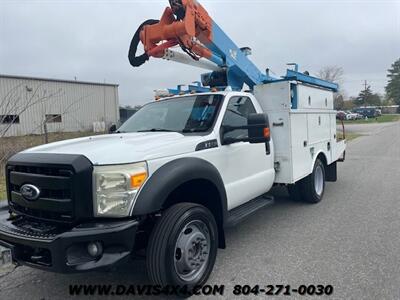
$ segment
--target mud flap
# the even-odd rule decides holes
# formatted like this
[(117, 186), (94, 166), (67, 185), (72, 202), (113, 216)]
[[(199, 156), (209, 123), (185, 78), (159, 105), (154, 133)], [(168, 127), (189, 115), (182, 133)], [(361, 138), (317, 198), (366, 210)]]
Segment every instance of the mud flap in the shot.
[(337, 180), (337, 162), (334, 162), (326, 167), (326, 181), (329, 182), (336, 182)]

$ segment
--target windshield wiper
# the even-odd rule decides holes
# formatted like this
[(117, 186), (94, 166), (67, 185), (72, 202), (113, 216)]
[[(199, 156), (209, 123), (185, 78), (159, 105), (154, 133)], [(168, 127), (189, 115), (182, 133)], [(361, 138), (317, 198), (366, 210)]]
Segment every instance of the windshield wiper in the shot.
[(206, 129), (196, 128), (189, 128), (191, 129), (186, 129), (182, 130), (182, 133), (191, 133), (200, 132), (204, 132), (205, 130)]
[(136, 132), (177, 132), (175, 131), (166, 129), (158, 128), (152, 128), (154, 129), (140, 130)]

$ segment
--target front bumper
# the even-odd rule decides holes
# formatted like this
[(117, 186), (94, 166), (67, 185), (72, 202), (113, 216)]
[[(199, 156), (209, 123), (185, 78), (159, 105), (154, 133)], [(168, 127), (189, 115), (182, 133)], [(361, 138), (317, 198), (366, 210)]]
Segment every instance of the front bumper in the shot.
[[(134, 247), (135, 237), (139, 223), (135, 220), (90, 223), (82, 224), (66, 231), (54, 233), (45, 233), (32, 230), (19, 226), (18, 222), (8, 220), (9, 216), (9, 212), (0, 210), (0, 245), (11, 248), (13, 253), (13, 260), (20, 264), (49, 271), (61, 273), (72, 273), (88, 271), (111, 267), (123, 263), (129, 259)], [(96, 258), (91, 257), (87, 251), (87, 245), (92, 242), (101, 242), (103, 250), (102, 255)]]

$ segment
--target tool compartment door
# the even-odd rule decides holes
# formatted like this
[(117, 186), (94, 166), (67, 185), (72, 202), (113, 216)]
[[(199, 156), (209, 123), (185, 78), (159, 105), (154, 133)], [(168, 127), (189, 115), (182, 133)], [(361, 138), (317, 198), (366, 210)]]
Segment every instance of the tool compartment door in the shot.
[(308, 113), (299, 113), (294, 110), (290, 113), (291, 123), (291, 144), (292, 166), (292, 176), (291, 181), (295, 182), (303, 178), (309, 174), (310, 170), (310, 166), (312, 163), (312, 157), (310, 153), (309, 146), (309, 136), (307, 127), (308, 119)]

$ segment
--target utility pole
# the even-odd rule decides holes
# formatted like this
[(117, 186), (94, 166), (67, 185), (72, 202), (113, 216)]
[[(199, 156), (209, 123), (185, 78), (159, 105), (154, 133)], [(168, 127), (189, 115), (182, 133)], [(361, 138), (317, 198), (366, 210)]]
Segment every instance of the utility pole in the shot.
[(366, 81), (365, 79), (363, 84), (364, 88), (363, 92), (364, 94), (361, 100), (362, 100), (362, 105), (365, 106), (366, 106), (367, 102), (366, 104), (367, 100), (367, 92), (369, 88), (369, 86), (367, 80)]
[(366, 79), (364, 82), (364, 91), (366, 91), (368, 87), (368, 84)]
[(104, 114), (104, 120), (105, 128), (105, 132), (107, 132), (107, 126), (106, 109), (106, 88), (105, 83), (106, 85), (106, 79), (104, 79), (103, 92), (103, 98), (104, 112), (103, 110)]

